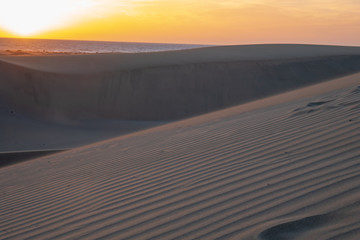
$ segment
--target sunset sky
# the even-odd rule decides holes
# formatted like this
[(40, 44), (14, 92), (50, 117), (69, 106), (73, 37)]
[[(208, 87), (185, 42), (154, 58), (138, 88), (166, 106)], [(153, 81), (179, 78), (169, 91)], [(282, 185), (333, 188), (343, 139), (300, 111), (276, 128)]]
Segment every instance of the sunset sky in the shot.
[(100, 40), (109, 41), (154, 42), (188, 43), (219, 44), (277, 43), (310, 43), (327, 44), (360, 45), (360, 0), (221, 0), (85, 0), (0, 0), (0, 37), (20, 37), (58, 39)]

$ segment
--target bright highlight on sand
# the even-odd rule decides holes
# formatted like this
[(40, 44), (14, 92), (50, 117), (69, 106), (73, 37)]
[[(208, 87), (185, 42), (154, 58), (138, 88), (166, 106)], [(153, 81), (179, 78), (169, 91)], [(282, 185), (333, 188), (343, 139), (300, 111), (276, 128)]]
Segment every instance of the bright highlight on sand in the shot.
[(94, 0), (31, 0), (33, 1), (25, 0), (0, 0), (0, 27), (1, 27), (19, 36), (28, 36), (48, 30), (52, 30), (56, 28), (61, 27), (78, 20), (80, 16), (87, 12), (95, 5)]

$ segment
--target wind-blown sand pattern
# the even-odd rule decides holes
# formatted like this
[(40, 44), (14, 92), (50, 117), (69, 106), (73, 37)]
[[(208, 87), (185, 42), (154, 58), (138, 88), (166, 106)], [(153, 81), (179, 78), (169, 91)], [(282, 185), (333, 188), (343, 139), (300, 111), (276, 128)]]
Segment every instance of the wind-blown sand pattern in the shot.
[(360, 232), (360, 74), (354, 74), (237, 106), (126, 135), (59, 153), (0, 168), (0, 239), (359, 239)]

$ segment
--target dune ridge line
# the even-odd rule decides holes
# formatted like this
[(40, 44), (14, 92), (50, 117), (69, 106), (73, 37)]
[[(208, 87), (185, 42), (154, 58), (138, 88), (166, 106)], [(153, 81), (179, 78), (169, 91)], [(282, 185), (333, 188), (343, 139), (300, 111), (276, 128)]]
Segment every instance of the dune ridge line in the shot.
[(360, 48), (310, 45), (251, 45), (241, 46), (210, 47), (197, 49), (168, 52), (125, 54), (115, 54), (60, 56), (30, 56), (22, 57), (10, 56), (0, 57), (1, 82), (0, 93), (4, 100), (15, 108), (32, 115), (59, 121), (66, 121), (66, 119), (95, 117), (109, 119), (134, 120), (172, 120), (181, 119), (221, 109), (301, 87), (343, 76), (360, 71)]

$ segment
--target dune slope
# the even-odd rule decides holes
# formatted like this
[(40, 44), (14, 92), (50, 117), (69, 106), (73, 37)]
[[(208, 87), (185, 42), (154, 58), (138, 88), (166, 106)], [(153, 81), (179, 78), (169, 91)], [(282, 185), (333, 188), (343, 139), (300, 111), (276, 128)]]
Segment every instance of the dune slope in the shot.
[(258, 101), (117, 138), (0, 169), (0, 239), (223, 239), (356, 239), (360, 237), (360, 149), (360, 75), (355, 75), (345, 79), (340, 79)]
[(360, 71), (360, 47), (342, 47), (299, 45), (250, 45), (242, 46), (213, 47), (180, 51), (152, 53), (61, 56), (29, 56), (25, 57), (7, 56), (0, 57), (0, 96), (16, 110), (39, 117), (62, 121), (69, 119), (85, 119), (90, 117), (126, 120), (174, 120), (209, 112), (308, 85), (331, 79)]

